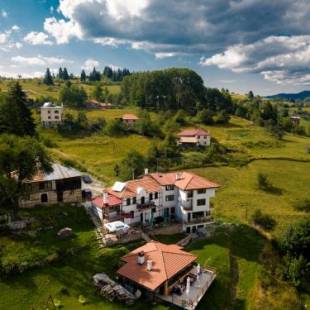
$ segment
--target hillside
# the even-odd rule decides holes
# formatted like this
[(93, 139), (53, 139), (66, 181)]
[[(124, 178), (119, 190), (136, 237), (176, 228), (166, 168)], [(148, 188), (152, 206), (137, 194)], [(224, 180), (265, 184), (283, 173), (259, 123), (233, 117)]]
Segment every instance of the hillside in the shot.
[(310, 97), (310, 91), (301, 91), (303, 92), (295, 93), (281, 93), (269, 96), (265, 97), (267, 98), (270, 99), (274, 99), (291, 100), (303, 100), (307, 98), (309, 99)]

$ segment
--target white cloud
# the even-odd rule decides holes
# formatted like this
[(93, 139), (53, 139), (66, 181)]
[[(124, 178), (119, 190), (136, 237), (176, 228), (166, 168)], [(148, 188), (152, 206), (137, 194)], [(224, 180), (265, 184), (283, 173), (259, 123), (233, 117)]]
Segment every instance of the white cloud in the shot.
[(64, 44), (69, 42), (71, 38), (77, 37), (78, 38), (82, 38), (82, 33), (78, 24), (72, 21), (66, 21), (63, 19), (58, 20), (54, 17), (50, 17), (52, 18), (46, 18), (44, 24), (44, 30), (49, 34), (54, 37), (58, 45), (59, 44)]
[(87, 59), (82, 66), (82, 69), (89, 71), (93, 70), (94, 67), (98, 68), (100, 64), (99, 61), (98, 61), (94, 59)]
[(183, 53), (171, 52), (158, 52), (156, 53), (155, 54), (155, 58), (158, 59), (162, 59), (169, 58), (179, 56), (183, 55), (181, 54)]
[(21, 28), (17, 25), (13, 25), (11, 29), (13, 31), (19, 31), (20, 29)]
[(29, 65), (36, 66), (46, 66), (57, 65), (71, 63), (73, 62), (60, 57), (47, 57), (39, 55), (35, 57), (15, 56), (11, 58), (12, 63), (16, 63), (20, 65), (25, 65), (25, 66)]
[(7, 18), (8, 16), (7, 10), (6, 12), (3, 8), (1, 11), (1, 15), (3, 18)]
[(264, 78), (277, 83), (300, 84), (306, 85), (310, 84), (310, 34), (303, 36), (270, 36), (262, 40), (257, 41), (251, 44), (242, 44), (234, 45), (226, 49), (223, 53), (219, 53), (207, 58), (202, 58), (199, 64), (206, 66), (215, 65), (222, 69), (228, 69), (234, 72), (256, 72), (261, 73)]
[(53, 43), (52, 41), (48, 40), (48, 35), (42, 32), (34, 32), (34, 31), (29, 33), (24, 37), (24, 41), (30, 44), (35, 45), (52, 45)]
[(7, 42), (9, 37), (7, 33), (0, 33), (0, 44), (3, 44)]

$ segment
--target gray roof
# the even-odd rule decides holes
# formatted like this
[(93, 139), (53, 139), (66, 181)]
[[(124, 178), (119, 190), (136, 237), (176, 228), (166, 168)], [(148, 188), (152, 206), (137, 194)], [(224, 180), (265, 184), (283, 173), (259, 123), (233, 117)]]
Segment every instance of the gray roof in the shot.
[(57, 163), (53, 163), (52, 166), (53, 170), (51, 173), (47, 173), (43, 172), (39, 173), (32, 178), (33, 179), (25, 182), (32, 182), (49, 181), (65, 179), (77, 177), (81, 177), (82, 173), (77, 170), (73, 168), (64, 166)]

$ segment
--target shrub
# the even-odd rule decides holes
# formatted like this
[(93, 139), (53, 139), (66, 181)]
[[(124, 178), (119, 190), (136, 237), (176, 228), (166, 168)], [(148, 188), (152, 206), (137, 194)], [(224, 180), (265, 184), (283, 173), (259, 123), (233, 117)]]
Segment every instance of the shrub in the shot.
[(259, 173), (257, 176), (258, 188), (262, 190), (268, 190), (271, 186), (270, 182), (269, 182), (268, 178), (265, 174)]
[(300, 200), (295, 202), (293, 205), (294, 209), (299, 211), (308, 212), (306, 213), (310, 212), (310, 199), (303, 199), (305, 200)]
[(275, 227), (276, 223), (276, 222), (271, 216), (267, 214), (263, 214), (260, 210), (256, 210), (252, 216), (252, 220), (254, 224), (266, 230), (271, 230)]

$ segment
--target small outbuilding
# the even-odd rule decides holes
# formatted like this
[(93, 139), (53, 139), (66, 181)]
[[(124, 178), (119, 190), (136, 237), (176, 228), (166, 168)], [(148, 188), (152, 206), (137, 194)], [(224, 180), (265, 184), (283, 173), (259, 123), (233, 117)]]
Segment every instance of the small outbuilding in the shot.
[(178, 145), (187, 146), (209, 146), (211, 143), (211, 138), (210, 133), (202, 129), (185, 129), (178, 133)]

